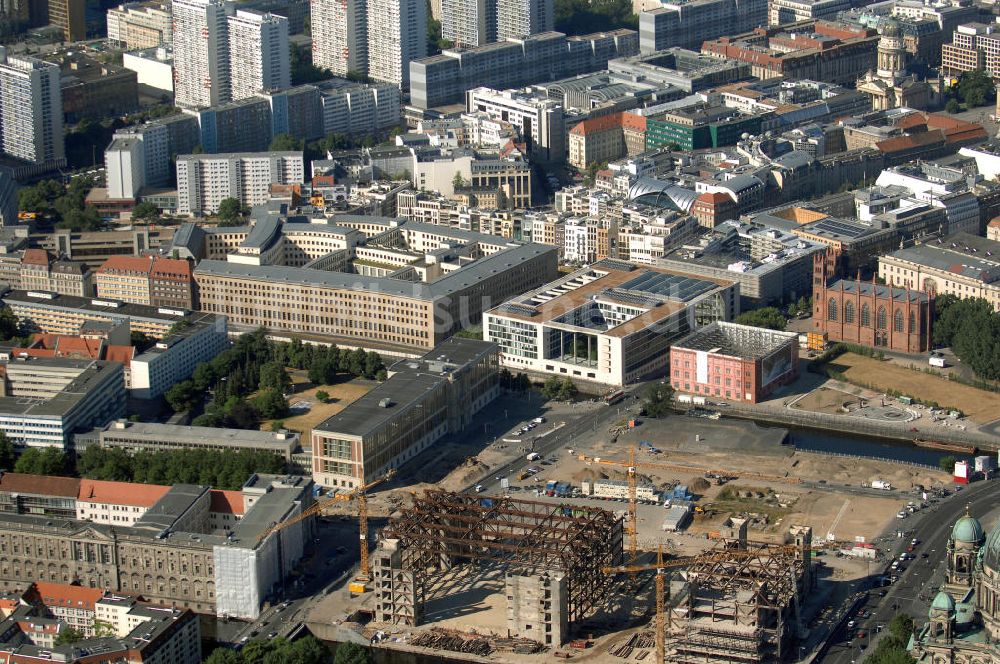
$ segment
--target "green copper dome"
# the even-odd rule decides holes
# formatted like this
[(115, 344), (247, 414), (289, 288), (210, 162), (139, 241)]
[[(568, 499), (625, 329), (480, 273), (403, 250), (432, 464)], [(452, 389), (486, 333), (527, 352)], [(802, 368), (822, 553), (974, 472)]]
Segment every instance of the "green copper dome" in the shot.
[(983, 548), (979, 553), (984, 565), (992, 569), (996, 570), (1000, 569), (1000, 520), (994, 526), (989, 535)]
[(947, 612), (949, 617), (953, 616), (955, 609), (955, 603), (951, 597), (945, 592), (941, 591), (935, 597), (930, 607), (929, 614), (932, 618), (935, 611), (942, 610)]
[(979, 520), (969, 514), (967, 509), (966, 514), (959, 519), (954, 525), (952, 533), (952, 538), (955, 542), (972, 543), (980, 543), (985, 539), (985, 534), (982, 526)]

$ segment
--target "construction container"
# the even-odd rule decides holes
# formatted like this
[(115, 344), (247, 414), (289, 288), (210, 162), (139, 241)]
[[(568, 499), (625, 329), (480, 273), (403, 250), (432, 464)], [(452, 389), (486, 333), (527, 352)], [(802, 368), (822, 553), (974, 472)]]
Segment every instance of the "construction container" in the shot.
[(810, 350), (821, 351), (825, 349), (828, 339), (827, 333), (823, 332), (809, 332), (807, 335), (807, 348)]
[(356, 581), (351, 581), (348, 585), (349, 592), (353, 594), (362, 594), (366, 592), (366, 585), (364, 582)]

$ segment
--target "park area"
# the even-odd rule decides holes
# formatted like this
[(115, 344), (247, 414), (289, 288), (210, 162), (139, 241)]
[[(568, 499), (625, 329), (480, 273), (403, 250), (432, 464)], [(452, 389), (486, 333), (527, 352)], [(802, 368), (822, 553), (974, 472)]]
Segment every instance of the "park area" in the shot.
[(952, 381), (942, 377), (897, 365), (891, 362), (852, 353), (844, 353), (829, 363), (829, 369), (841, 373), (848, 382), (883, 391), (890, 390), (918, 399), (923, 402), (934, 402), (943, 408), (960, 408), (972, 421), (982, 424), (995, 420), (1000, 414), (1000, 394), (980, 389)]

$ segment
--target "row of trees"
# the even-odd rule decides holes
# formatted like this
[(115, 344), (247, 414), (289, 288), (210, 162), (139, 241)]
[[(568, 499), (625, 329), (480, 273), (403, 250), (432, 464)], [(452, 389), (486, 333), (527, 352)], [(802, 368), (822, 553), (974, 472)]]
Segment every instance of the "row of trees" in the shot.
[(499, 371), (499, 384), (501, 388), (521, 392), (525, 392), (531, 388), (531, 382), (527, 375), (520, 372), (514, 376), (508, 369), (504, 368)]
[(775, 307), (765, 307), (741, 313), (734, 321), (739, 324), (746, 325), (781, 331), (784, 331), (787, 324), (787, 320), (780, 310)]
[(268, 640), (251, 641), (238, 651), (227, 648), (217, 648), (204, 660), (205, 664), (366, 664), (372, 664), (373, 660), (368, 651), (354, 644), (345, 644), (338, 647), (336, 658), (332, 656), (329, 650), (322, 642), (310, 635), (292, 642), (282, 638)]
[(253, 450), (228, 450), (224, 451), (187, 449), (151, 452), (140, 452), (132, 456), (117, 448), (90, 447), (77, 457), (76, 470), (81, 477), (98, 480), (121, 481), (163, 485), (186, 484), (200, 484), (219, 489), (238, 490), (252, 473), (281, 473), (286, 471), (284, 460), (275, 453)]
[(547, 398), (567, 401), (572, 399), (577, 395), (578, 391), (576, 386), (571, 379), (565, 378), (561, 380), (555, 376), (550, 376), (544, 383), (541, 390), (543, 395)]
[(897, 614), (889, 624), (888, 629), (889, 633), (882, 636), (877, 646), (864, 660), (864, 664), (915, 664), (915, 660), (910, 655), (906, 648), (913, 631), (914, 623), (913, 619), (905, 614)]
[(937, 297), (935, 302), (936, 319), (933, 331), (934, 345), (951, 347), (955, 354), (981, 378), (991, 380), (1000, 379), (1000, 314), (996, 313), (988, 301), (981, 298), (971, 298), (960, 300), (954, 296), (946, 294)]

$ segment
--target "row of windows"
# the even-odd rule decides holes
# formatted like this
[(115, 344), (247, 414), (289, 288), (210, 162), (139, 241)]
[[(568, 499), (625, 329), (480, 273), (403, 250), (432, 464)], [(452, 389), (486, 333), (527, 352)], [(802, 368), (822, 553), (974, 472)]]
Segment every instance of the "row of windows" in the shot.
[[(844, 304), (843, 311), (844, 323), (851, 324), (855, 323), (855, 304), (849, 300)], [(887, 312), (885, 306), (879, 305), (876, 314), (876, 329), (882, 330), (887, 329)], [(827, 305), (827, 320), (837, 322), (839, 313), (837, 298), (830, 298)], [(900, 333), (904, 332), (904, 315), (901, 309), (896, 309), (893, 315), (893, 330)], [(870, 306), (865, 302), (860, 309), (860, 327), (871, 327)], [(906, 330), (911, 334), (916, 333), (916, 313), (910, 310)]]

